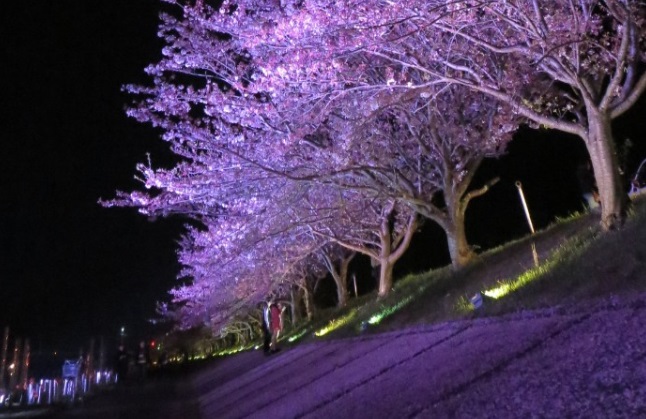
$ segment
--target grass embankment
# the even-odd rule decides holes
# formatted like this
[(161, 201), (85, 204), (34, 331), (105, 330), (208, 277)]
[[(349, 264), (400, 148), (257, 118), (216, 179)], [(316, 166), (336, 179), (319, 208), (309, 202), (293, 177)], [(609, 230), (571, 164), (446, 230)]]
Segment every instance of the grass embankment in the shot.
[[(624, 229), (603, 234), (598, 227), (598, 213), (579, 214), (557, 222), (533, 236), (527, 237), (481, 254), (478, 259), (468, 266), (454, 272), (448, 267), (406, 277), (398, 281), (388, 298), (377, 300), (375, 294), (369, 294), (353, 300), (344, 309), (333, 309), (320, 313), (317, 320), (292, 331), (285, 339), (291, 341), (313, 336), (320, 338), (353, 336), (362, 333), (381, 332), (422, 324), (428, 324), (477, 316), (498, 315), (520, 310), (569, 304), (608, 295), (626, 295), (646, 291), (646, 198), (636, 199)], [(478, 292), (484, 296), (483, 306), (475, 311), (470, 300)], [(538, 266), (533, 265), (532, 242), (536, 247), (540, 262)]]

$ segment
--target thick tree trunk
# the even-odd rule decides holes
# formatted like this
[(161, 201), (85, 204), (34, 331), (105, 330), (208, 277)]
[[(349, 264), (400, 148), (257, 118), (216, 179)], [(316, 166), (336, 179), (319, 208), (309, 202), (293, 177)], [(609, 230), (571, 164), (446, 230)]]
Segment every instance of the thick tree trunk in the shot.
[(413, 235), (416, 230), (418, 225), (417, 214), (410, 214), (405, 229), (401, 232), (399, 237), (393, 238), (393, 233), (390, 220), (391, 212), (383, 219), (380, 233), (381, 249), (378, 261), (380, 268), (378, 298), (386, 297), (391, 291), (393, 284), (393, 269), (395, 264), (403, 255), (410, 245)]
[(337, 307), (344, 307), (347, 303), (348, 299), (347, 284), (347, 272), (346, 275), (341, 274), (334, 277), (337, 291)]
[(392, 288), (393, 284), (393, 272), (394, 264), (387, 261), (387, 259), (382, 259), (380, 265), (380, 271), (378, 296), (378, 298), (386, 297), (390, 292)]
[(453, 268), (457, 268), (462, 267), (472, 260), (475, 255), (467, 241), (464, 220), (464, 216), (460, 214), (454, 215), (452, 225), (445, 229), (445, 232), (447, 236), (448, 247)]
[(381, 249), (380, 256), (378, 260), (380, 268), (378, 292), (378, 299), (386, 296), (390, 293), (393, 283), (393, 268), (394, 262), (391, 262), (392, 251), (393, 247), (392, 228), (390, 221), (391, 211), (382, 220), (380, 233)]
[(338, 278), (339, 279), (335, 278), (337, 289), (337, 307), (343, 307), (347, 304), (348, 298), (348, 278), (349, 266), (351, 262), (355, 255), (355, 253), (353, 253), (349, 256), (341, 259), (340, 264), (340, 268), (338, 274)]
[(453, 268), (462, 267), (471, 261), (475, 256), (467, 240), (465, 226), (465, 216), (467, 207), (472, 199), (483, 195), (494, 185), (498, 182), (499, 178), (491, 179), (479, 188), (467, 192), (475, 173), (482, 161), (481, 157), (471, 159), (466, 162), (467, 174), (463, 176), (455, 171), (450, 161), (450, 155), (446, 155), (444, 188), (443, 192), (446, 206), (445, 213), (433, 219), (443, 228), (447, 238), (447, 242)]
[(347, 304), (348, 298), (348, 292), (347, 288), (348, 278), (348, 272), (350, 263), (356, 254), (353, 250), (346, 256), (340, 256), (338, 260), (338, 270), (337, 268), (337, 264), (333, 259), (331, 255), (324, 254), (325, 264), (335, 283), (337, 294), (337, 307), (343, 307)]
[(628, 199), (619, 170), (619, 163), (611, 128), (611, 122), (610, 117), (596, 110), (588, 110), (588, 117), (589, 130), (586, 144), (593, 168), (599, 194), (602, 214), (600, 219), (603, 230), (609, 230), (621, 227), (625, 220), (628, 203)]
[(344, 272), (343, 265), (343, 260), (341, 266), (337, 273), (336, 268), (331, 269), (331, 273), (332, 277), (335, 283), (337, 294), (337, 307), (344, 307), (347, 303), (348, 298), (347, 285), (347, 266)]

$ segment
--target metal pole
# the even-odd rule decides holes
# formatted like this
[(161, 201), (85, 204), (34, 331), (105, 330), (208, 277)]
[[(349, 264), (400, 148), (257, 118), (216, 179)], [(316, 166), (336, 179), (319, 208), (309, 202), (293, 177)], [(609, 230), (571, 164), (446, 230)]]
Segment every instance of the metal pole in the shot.
[[(519, 192), (519, 194), (524, 210), (526, 217), (532, 235), (532, 237), (535, 233), (534, 227), (531, 218), (528, 206), (523, 192), (522, 185), (520, 181), (516, 181), (515, 184)], [(531, 244), (533, 257), (535, 266), (539, 266), (539, 261), (538, 254), (533, 239)]]
[(527, 205), (522, 187), (521, 181), (517, 181), (515, 184), (518, 189), (521, 200), (523, 206), (527, 221), (529, 225), (531, 233), (534, 234), (535, 232), (531, 218), (529, 210)]

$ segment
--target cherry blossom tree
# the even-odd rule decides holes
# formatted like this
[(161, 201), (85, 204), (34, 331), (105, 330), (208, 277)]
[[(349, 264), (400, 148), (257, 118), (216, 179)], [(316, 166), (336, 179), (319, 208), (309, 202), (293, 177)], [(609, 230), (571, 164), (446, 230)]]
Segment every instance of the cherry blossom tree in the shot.
[(309, 211), (318, 214), (310, 225), (311, 232), (326, 241), (334, 243), (347, 249), (369, 257), (375, 266), (380, 265), (378, 296), (382, 297), (388, 295), (393, 286), (393, 269), (395, 264), (403, 255), (408, 248), (419, 223), (418, 215), (401, 201), (381, 196), (362, 195), (354, 188), (342, 188), (332, 185), (328, 187), (320, 186), (312, 193), (304, 204), (309, 206)]
[[(584, 141), (592, 162), (601, 198), (603, 226), (608, 229), (621, 225), (626, 212), (627, 198), (620, 172), (611, 122), (631, 107), (646, 88), (646, 29), (644, 17), (646, 10), (643, 2), (610, 0), (554, 1), (491, 1), (474, 10), (466, 3), (446, 14), (432, 25), (446, 37), (457, 38), (464, 49), (463, 68), (458, 67), (460, 60), (436, 60), (444, 80), (460, 83), (509, 103), (516, 111), (536, 124), (577, 135)], [(486, 62), (478, 59), (479, 54), (487, 58)]]
[(333, 246), (330, 245), (322, 247), (316, 255), (321, 259), (330, 275), (335, 282), (337, 294), (337, 306), (342, 307), (346, 305), (348, 300), (348, 286), (349, 268), (350, 264), (355, 257), (357, 252), (350, 250), (341, 246)]
[[(300, 93), (280, 99), (308, 123), (317, 124), (316, 117), (334, 101), (353, 92), (373, 93), (405, 90), (430, 97), (430, 91), (439, 84), (458, 84), (505, 102), (513, 112), (539, 127), (552, 128), (581, 137), (587, 147), (593, 166), (602, 202), (602, 224), (606, 230), (621, 225), (625, 214), (627, 199), (618, 166), (611, 122), (631, 107), (646, 88), (644, 6), (639, 0), (556, 0), (499, 0), (480, 3), (467, 1), (443, 2), (408, 1), (371, 3), (353, 0), (321, 2), (283, 2), (269, 7), (241, 0), (232, 15), (238, 23), (246, 15), (258, 20), (249, 30), (262, 32), (247, 45), (260, 57), (271, 57), (258, 75), (257, 85), (280, 92), (296, 86)], [(390, 64), (382, 66), (390, 73), (385, 83), (364, 78), (366, 63), (374, 60)], [(358, 107), (369, 108), (375, 106), (375, 100), (356, 102)], [(307, 113), (304, 106), (291, 106), (294, 101), (310, 104)], [(422, 75), (421, 79), (409, 76), (416, 72)], [(276, 82), (282, 79), (284, 83), (278, 88)]]
[(254, 306), (263, 301), (287, 295), (291, 286), (307, 287), (306, 280), (308, 276), (321, 276), (322, 266), (309, 263), (310, 256), (321, 246), (312, 240), (310, 234), (304, 234), (300, 225), (289, 222), (289, 212), (283, 212), (284, 217), (277, 217), (278, 213), (270, 214), (271, 208), (266, 207), (257, 213), (229, 216), (220, 216), (210, 221), (206, 231), (191, 230), (192, 234), (185, 242), (180, 257), (180, 262), (186, 267), (182, 274), (193, 279), (189, 287), (188, 300), (201, 298), (205, 291), (212, 289), (225, 304), (221, 308), (214, 304), (209, 307), (213, 311), (214, 324), (220, 324), (230, 317), (230, 312)]
[[(204, 324), (216, 331), (269, 298), (280, 298), (284, 300), (294, 286), (301, 291), (308, 319), (312, 316), (314, 309), (312, 298), (317, 282), (326, 275), (326, 270), (332, 270), (336, 282), (342, 281), (347, 275), (347, 265), (351, 259), (345, 251), (336, 250), (318, 235), (312, 233), (311, 226), (314, 222), (320, 222), (317, 210), (305, 216), (300, 202), (302, 185), (292, 183), (292, 195), (285, 192), (288, 188), (284, 188), (281, 200), (277, 194), (261, 206), (257, 196), (249, 196), (249, 204), (244, 211), (234, 211), (214, 217), (199, 217), (205, 228), (201, 229), (190, 227), (182, 242), (179, 260), (184, 267), (180, 277), (192, 278), (190, 283), (171, 289), (172, 305), (177, 308), (171, 313), (183, 328)], [(341, 264), (341, 272), (334, 271), (337, 256), (345, 259)], [(295, 300), (292, 304), (292, 312), (297, 309)], [(153, 202), (153, 208), (157, 208), (158, 202)], [(338, 292), (345, 296), (345, 290)]]
[[(643, 2), (636, 0), (516, 0), (429, 2), (416, 0), (395, 2), (384, 1), (377, 4), (349, 0), (328, 2), (325, 7), (316, 2), (306, 3), (287, 26), (300, 28), (299, 35), (311, 42), (315, 35), (319, 35), (318, 46), (309, 48), (310, 60), (325, 58), (317, 51), (332, 47), (323, 66), (340, 69), (333, 79), (350, 83), (351, 89), (339, 84), (329, 84), (325, 96), (319, 95), (318, 108), (323, 108), (340, 94), (352, 89), (375, 93), (396, 89), (429, 96), (438, 84), (457, 84), (488, 95), (507, 104), (514, 113), (525, 118), (537, 127), (547, 127), (575, 135), (584, 141), (592, 162), (601, 198), (603, 228), (610, 229), (621, 225), (625, 215), (627, 199), (619, 170), (611, 122), (631, 107), (646, 88), (646, 34)], [(389, 63), (390, 76), (387, 83), (373, 83), (360, 77), (362, 63), (371, 58)], [(293, 77), (303, 71), (294, 60), (290, 69)], [(300, 49), (283, 42), (292, 54)], [(421, 80), (409, 76), (415, 72), (424, 75)], [(354, 67), (357, 71), (350, 77), (347, 70)], [(323, 78), (331, 78), (328, 71)]]
[[(197, 57), (188, 58), (178, 43), (185, 40), (176, 36), (183, 31), (194, 36), (195, 26), (181, 24), (172, 17), (166, 15), (161, 30), (174, 45), (165, 52), (171, 58), (147, 70), (154, 78), (154, 86), (149, 88), (129, 86), (127, 90), (145, 97), (129, 114), (166, 130), (164, 138), (170, 142), (174, 151), (186, 160), (172, 169), (153, 169), (150, 164), (138, 166), (144, 183), (151, 192), (120, 193), (118, 199), (105, 204), (134, 206), (147, 215), (185, 214), (202, 221), (207, 217), (242, 217), (251, 213), (258, 213), (258, 202), (280, 189), (281, 183), (298, 176), (303, 181), (301, 162), (299, 158), (287, 169), (280, 159), (281, 152), (275, 144), (276, 133), (287, 134), (265, 125), (270, 117), (259, 113), (264, 101), (257, 92), (251, 92), (248, 82), (234, 83), (238, 76), (224, 77), (223, 71), (208, 79), (203, 89), (175, 84), (164, 76), (169, 72), (179, 73), (178, 64), (196, 65)], [(228, 262), (226, 266), (248, 271), (245, 275), (239, 274), (222, 275), (223, 265), (219, 261), (232, 250), (221, 248), (227, 240), (221, 240), (226, 231), (197, 235), (194, 230), (195, 238), (189, 250), (183, 252), (182, 262), (189, 267), (183, 272), (193, 278), (193, 284), (173, 290), (174, 303), (184, 304), (188, 311), (200, 318), (213, 317), (208, 311), (216, 307), (225, 313), (235, 306), (233, 297), (225, 298), (226, 304), (213, 302), (217, 290), (238, 290), (241, 285), (230, 283), (234, 278), (237, 282), (242, 277), (254, 278), (249, 265), (241, 262), (241, 252), (234, 256), (239, 263)], [(246, 58), (238, 56), (231, 65), (246, 67)], [(194, 108), (207, 102), (200, 117), (195, 117)], [(219, 243), (219, 252), (214, 252), (214, 243)], [(253, 283), (262, 288), (257, 281), (244, 281), (245, 284)], [(241, 226), (227, 226), (233, 232)], [(225, 39), (216, 34), (217, 40), (227, 43)], [(191, 74), (199, 79), (201, 73), (196, 71)], [(211, 84), (212, 77), (216, 79), (217, 88)], [(210, 107), (219, 104), (218, 113)], [(254, 118), (254, 110), (263, 117)], [(392, 282), (391, 271), (386, 280)], [(208, 243), (201, 246), (197, 242), (201, 241)], [(248, 96), (244, 102), (239, 96)], [(273, 270), (257, 269), (265, 272)]]
[[(258, 63), (259, 68), (252, 84), (256, 96), (261, 89), (270, 93), (275, 114), (270, 115), (264, 110), (263, 119), (276, 121), (271, 126), (286, 126), (284, 147), (292, 154), (306, 142), (313, 147), (299, 162), (302, 168), (312, 161), (317, 161), (316, 174), (355, 171), (375, 188), (385, 189), (398, 198), (403, 198), (423, 215), (440, 224), (447, 234), (453, 263), (458, 267), (469, 261), (473, 254), (469, 248), (464, 230), (464, 216), (469, 200), (485, 192), (489, 186), (467, 193), (472, 178), (483, 157), (495, 157), (503, 151), (518, 123), (510, 109), (499, 102), (457, 87), (432, 90), (434, 85), (428, 83), (428, 71), (417, 68), (406, 68), (374, 54), (367, 54), (359, 48), (357, 53), (347, 54), (347, 40), (340, 40), (347, 29), (334, 14), (346, 6), (340, 1), (332, 14), (313, 1), (297, 6), (284, 3), (279, 6), (250, 2), (236, 2), (235, 12), (228, 14), (195, 14), (203, 25), (214, 25), (232, 35)], [(363, 15), (372, 13), (371, 8), (357, 7), (339, 14), (349, 21), (374, 23), (371, 19), (384, 21), (391, 16)], [(328, 31), (324, 25), (311, 22), (338, 22)], [(437, 193), (443, 194), (444, 206), (437, 205)], [(426, 85), (423, 93), (410, 87)], [(232, 3), (224, 3), (223, 8), (233, 9)], [(330, 163), (328, 168), (321, 167), (321, 161)], [(394, 126), (391, 119), (399, 120)]]
[[(339, 172), (353, 174), (348, 183), (339, 182), (345, 188), (358, 188), (400, 199), (421, 215), (439, 224), (446, 233), (452, 262), (458, 268), (471, 260), (474, 254), (468, 243), (465, 230), (465, 214), (470, 200), (483, 194), (498, 180), (494, 178), (476, 189), (472, 188), (471, 182), (483, 158), (500, 156), (516, 129), (517, 121), (506, 113), (503, 104), (482, 94), (474, 95), (461, 86), (447, 86), (435, 92), (432, 101), (403, 93), (387, 92), (388, 97), (384, 97), (384, 92), (370, 94), (380, 105), (366, 116), (345, 111), (344, 118), (330, 118), (334, 138), (343, 141), (340, 147), (329, 147), (329, 155), (340, 153), (344, 156), (327, 157), (328, 161), (344, 161), (335, 168)], [(359, 95), (358, 101), (365, 102), (370, 100)], [(347, 95), (355, 101), (357, 95)]]
[(291, 303), (292, 321), (295, 325), (302, 305), (307, 319), (312, 320), (316, 314), (317, 308), (314, 302), (314, 295), (322, 279), (324, 279), (327, 273), (324, 267), (312, 254), (305, 258), (290, 266), (290, 270), (283, 275), (282, 280), (285, 284), (290, 284), (291, 288), (289, 293)]
[[(428, 106), (430, 94), (440, 99), (446, 94), (424, 85), (430, 74), (424, 67), (411, 71), (374, 51), (346, 54), (350, 41), (343, 37), (347, 28), (328, 30), (313, 21), (332, 17), (326, 7), (315, 2), (304, 4), (224, 1), (220, 8), (173, 2), (182, 9), (182, 17), (163, 14), (160, 32), (166, 43), (161, 61), (146, 68), (153, 85), (125, 87), (138, 99), (128, 114), (161, 128), (173, 151), (184, 160), (171, 169), (155, 168), (149, 163), (137, 167), (148, 192), (121, 193), (106, 205), (134, 206), (147, 215), (185, 214), (204, 224), (207, 230), (192, 229), (179, 256), (193, 282), (171, 291), (187, 325), (202, 322), (221, 324), (233, 312), (256, 301), (287, 277), (300, 278), (293, 269), (314, 251), (332, 243), (366, 255), (381, 266), (379, 296), (387, 295), (392, 285), (392, 267), (408, 246), (418, 223), (416, 211), (441, 223), (455, 249), (457, 263), (463, 263), (470, 255), (462, 227), (467, 201), (485, 190), (466, 192), (477, 165), (485, 155), (494, 155), (502, 149), (504, 129), (496, 128), (499, 105), (493, 103), (494, 113), (486, 109), (492, 101), (460, 101), (462, 112), (451, 113), (446, 101)], [(307, 207), (295, 203), (293, 183), (308, 185)], [(348, 16), (360, 19), (371, 8), (354, 8)], [(432, 202), (437, 191), (444, 193), (445, 209)], [(471, 126), (460, 124), (457, 132), (447, 129), (469, 118)], [(342, 274), (338, 276), (338, 288), (345, 291)], [(415, 159), (425, 168), (412, 170)], [(372, 25), (385, 18), (373, 15)], [(476, 136), (486, 141), (472, 144)]]

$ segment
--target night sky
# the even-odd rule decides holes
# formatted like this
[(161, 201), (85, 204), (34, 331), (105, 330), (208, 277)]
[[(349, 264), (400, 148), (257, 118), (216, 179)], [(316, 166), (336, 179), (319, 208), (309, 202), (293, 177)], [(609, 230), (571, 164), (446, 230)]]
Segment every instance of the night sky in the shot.
[[(183, 221), (179, 219), (150, 221), (130, 209), (105, 209), (96, 204), (99, 198), (112, 198), (116, 189), (129, 191), (140, 185), (133, 179), (136, 162), (144, 161), (149, 151), (154, 164), (168, 166), (174, 160), (156, 131), (127, 118), (123, 110), (129, 99), (119, 89), (124, 83), (145, 82), (144, 67), (158, 58), (161, 45), (156, 37), (157, 16), (161, 6), (156, 0), (24, 0), (5, 3), (0, 18), (2, 70), (0, 101), (1, 176), (0, 225), (0, 327), (10, 325), (14, 335), (31, 338), (33, 350), (77, 349), (92, 337), (115, 338), (123, 325), (133, 340), (152, 333), (146, 320), (154, 316), (155, 301), (164, 299), (178, 272), (175, 252)], [(487, 162), (476, 180), (481, 182), (499, 174), (503, 180), (485, 197), (474, 201), (466, 217), (471, 242), (485, 249), (527, 233), (527, 228), (513, 181), (522, 180), (538, 228), (544, 227), (558, 215), (565, 215), (582, 208), (574, 174), (576, 162), (586, 155), (581, 141), (554, 133), (541, 133), (523, 130), (501, 161)], [(448, 262), (442, 235), (429, 224), (403, 265), (403, 270), (419, 270)], [(646, 130), (642, 103), (616, 125), (618, 141), (630, 137), (635, 145), (626, 166), (630, 172), (646, 154), (642, 135)]]
[(148, 334), (145, 319), (153, 317), (155, 301), (165, 298), (167, 290), (173, 286), (178, 269), (175, 257), (176, 242), (181, 230), (181, 220), (163, 220), (152, 223), (132, 209), (106, 209), (97, 205), (98, 198), (113, 198), (116, 189), (131, 190), (139, 184), (133, 179), (136, 163), (145, 159), (148, 151), (156, 164), (170, 164), (172, 157), (156, 131), (125, 117), (124, 109), (129, 100), (120, 90), (121, 84), (145, 81), (143, 68), (158, 57), (160, 46), (155, 35), (159, 5), (155, 0), (114, 0), (97, 2), (84, 0), (23, 0), (4, 4), (1, 16), (2, 91), (0, 95), (2, 151), (0, 157), (2, 167), (0, 213), (0, 326), (11, 325), (13, 335), (29, 337), (35, 350), (85, 345), (91, 336), (115, 337), (123, 324), (132, 337)]

